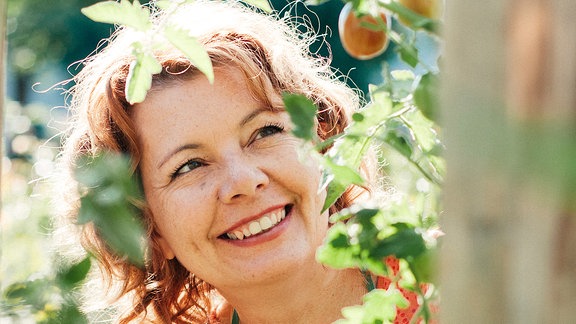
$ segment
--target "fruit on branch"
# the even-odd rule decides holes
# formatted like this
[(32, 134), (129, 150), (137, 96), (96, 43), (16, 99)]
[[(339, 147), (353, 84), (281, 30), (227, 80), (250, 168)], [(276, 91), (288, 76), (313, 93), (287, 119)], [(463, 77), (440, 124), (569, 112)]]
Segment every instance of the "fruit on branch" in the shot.
[(340, 12), (338, 29), (341, 42), (344, 48), (349, 55), (357, 59), (364, 60), (373, 58), (384, 52), (388, 45), (389, 41), (386, 30), (391, 27), (391, 22), (388, 16), (385, 12), (381, 11), (375, 16), (367, 14), (357, 16), (352, 7), (352, 3), (347, 3)]

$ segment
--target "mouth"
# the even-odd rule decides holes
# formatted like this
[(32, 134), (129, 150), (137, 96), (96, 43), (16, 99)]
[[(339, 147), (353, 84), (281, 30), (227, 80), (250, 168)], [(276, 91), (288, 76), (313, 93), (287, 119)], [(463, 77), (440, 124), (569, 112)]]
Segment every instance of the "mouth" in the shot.
[(239, 241), (258, 235), (262, 234), (269, 231), (282, 222), (292, 209), (293, 205), (286, 205), (285, 207), (265, 214), (260, 217), (229, 232), (227, 232), (219, 236), (219, 238), (228, 240)]

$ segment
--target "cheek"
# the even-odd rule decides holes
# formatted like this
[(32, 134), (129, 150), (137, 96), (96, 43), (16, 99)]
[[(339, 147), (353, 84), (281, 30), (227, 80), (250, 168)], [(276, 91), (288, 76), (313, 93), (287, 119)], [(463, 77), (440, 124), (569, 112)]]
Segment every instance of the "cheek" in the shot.
[[(188, 232), (201, 228), (203, 223), (201, 215), (206, 214), (205, 208), (207, 204), (200, 204), (199, 201), (207, 201), (206, 199), (198, 196), (198, 190), (183, 189), (166, 192), (153, 192), (146, 197), (152, 214), (152, 218), (158, 230), (160, 235), (170, 242), (177, 240), (181, 240), (183, 238), (180, 234), (184, 229)], [(190, 226), (193, 222), (194, 226)]]
[(303, 190), (307, 191), (312, 199), (313, 202), (319, 214), (324, 203), (327, 193), (326, 188), (319, 188), (322, 180), (322, 172), (319, 166), (313, 159), (309, 158), (308, 160), (302, 161), (302, 158), (298, 163), (299, 170), (296, 174), (297, 174), (303, 188)]

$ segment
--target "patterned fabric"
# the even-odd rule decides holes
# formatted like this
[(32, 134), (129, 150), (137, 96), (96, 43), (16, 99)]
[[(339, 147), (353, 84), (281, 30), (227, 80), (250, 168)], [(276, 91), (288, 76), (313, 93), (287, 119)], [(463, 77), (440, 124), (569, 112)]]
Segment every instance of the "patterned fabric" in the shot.
[[(397, 308), (396, 317), (394, 321), (395, 324), (399, 324), (410, 323), (411, 319), (418, 309), (419, 305), (418, 300), (418, 296), (415, 292), (401, 288), (396, 283), (396, 288), (400, 291), (409, 303), (409, 306), (406, 308)], [(399, 271), (399, 260), (393, 257), (389, 257), (386, 259), (386, 263), (391, 270), (393, 276), (397, 276)], [(386, 277), (377, 277), (376, 288), (381, 289), (388, 289), (392, 281)]]

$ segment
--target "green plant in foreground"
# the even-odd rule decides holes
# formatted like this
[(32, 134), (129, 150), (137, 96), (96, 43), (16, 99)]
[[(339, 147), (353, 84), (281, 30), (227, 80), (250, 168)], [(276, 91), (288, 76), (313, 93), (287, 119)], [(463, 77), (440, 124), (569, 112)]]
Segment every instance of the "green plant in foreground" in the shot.
[[(440, 156), (442, 145), (433, 123), (423, 115), (414, 103), (413, 91), (393, 86), (407, 80), (413, 85), (416, 79), (413, 73), (406, 70), (390, 74), (390, 83), (371, 88), (371, 103), (353, 116), (353, 122), (342, 135), (326, 141), (333, 146), (323, 155), (313, 151), (307, 153), (314, 155), (324, 167), (325, 172), (324, 179), (328, 192), (325, 209), (332, 205), (349, 185), (365, 183), (357, 171), (365, 154), (371, 146), (391, 148), (413, 166), (412, 170), (434, 188), (424, 192), (418, 192), (387, 205), (377, 201), (366, 203), (371, 206), (353, 206), (331, 216), (332, 225), (325, 242), (318, 250), (317, 257), (319, 261), (336, 268), (359, 268), (378, 275), (393, 277), (384, 260), (391, 255), (400, 260), (402, 274), (399, 285), (419, 293), (423, 303), (418, 315), (427, 320), (431, 317), (428, 301), (435, 296), (432, 284), (435, 252), (437, 244), (434, 232), (437, 228), (437, 210), (428, 210), (432, 206), (436, 207), (444, 172), (444, 162)], [(346, 319), (342, 323), (370, 323), (387, 322), (393, 319), (395, 312), (389, 313), (397, 307), (404, 307), (406, 302), (396, 289), (391, 284), (387, 291), (375, 291), (367, 296), (363, 306), (348, 308), (342, 312)], [(302, 130), (310, 126), (309, 114), (302, 114), (302, 106), (312, 110), (313, 104), (303, 97), (296, 101), (293, 95), (286, 95), (285, 105), (298, 131), (294, 134), (308, 141), (310, 131)], [(412, 202), (425, 202), (432, 200), (433, 204), (425, 204), (420, 208), (413, 208)], [(327, 143), (316, 143), (317, 148), (325, 147)], [(428, 283), (427, 291), (421, 290), (423, 283)]]

